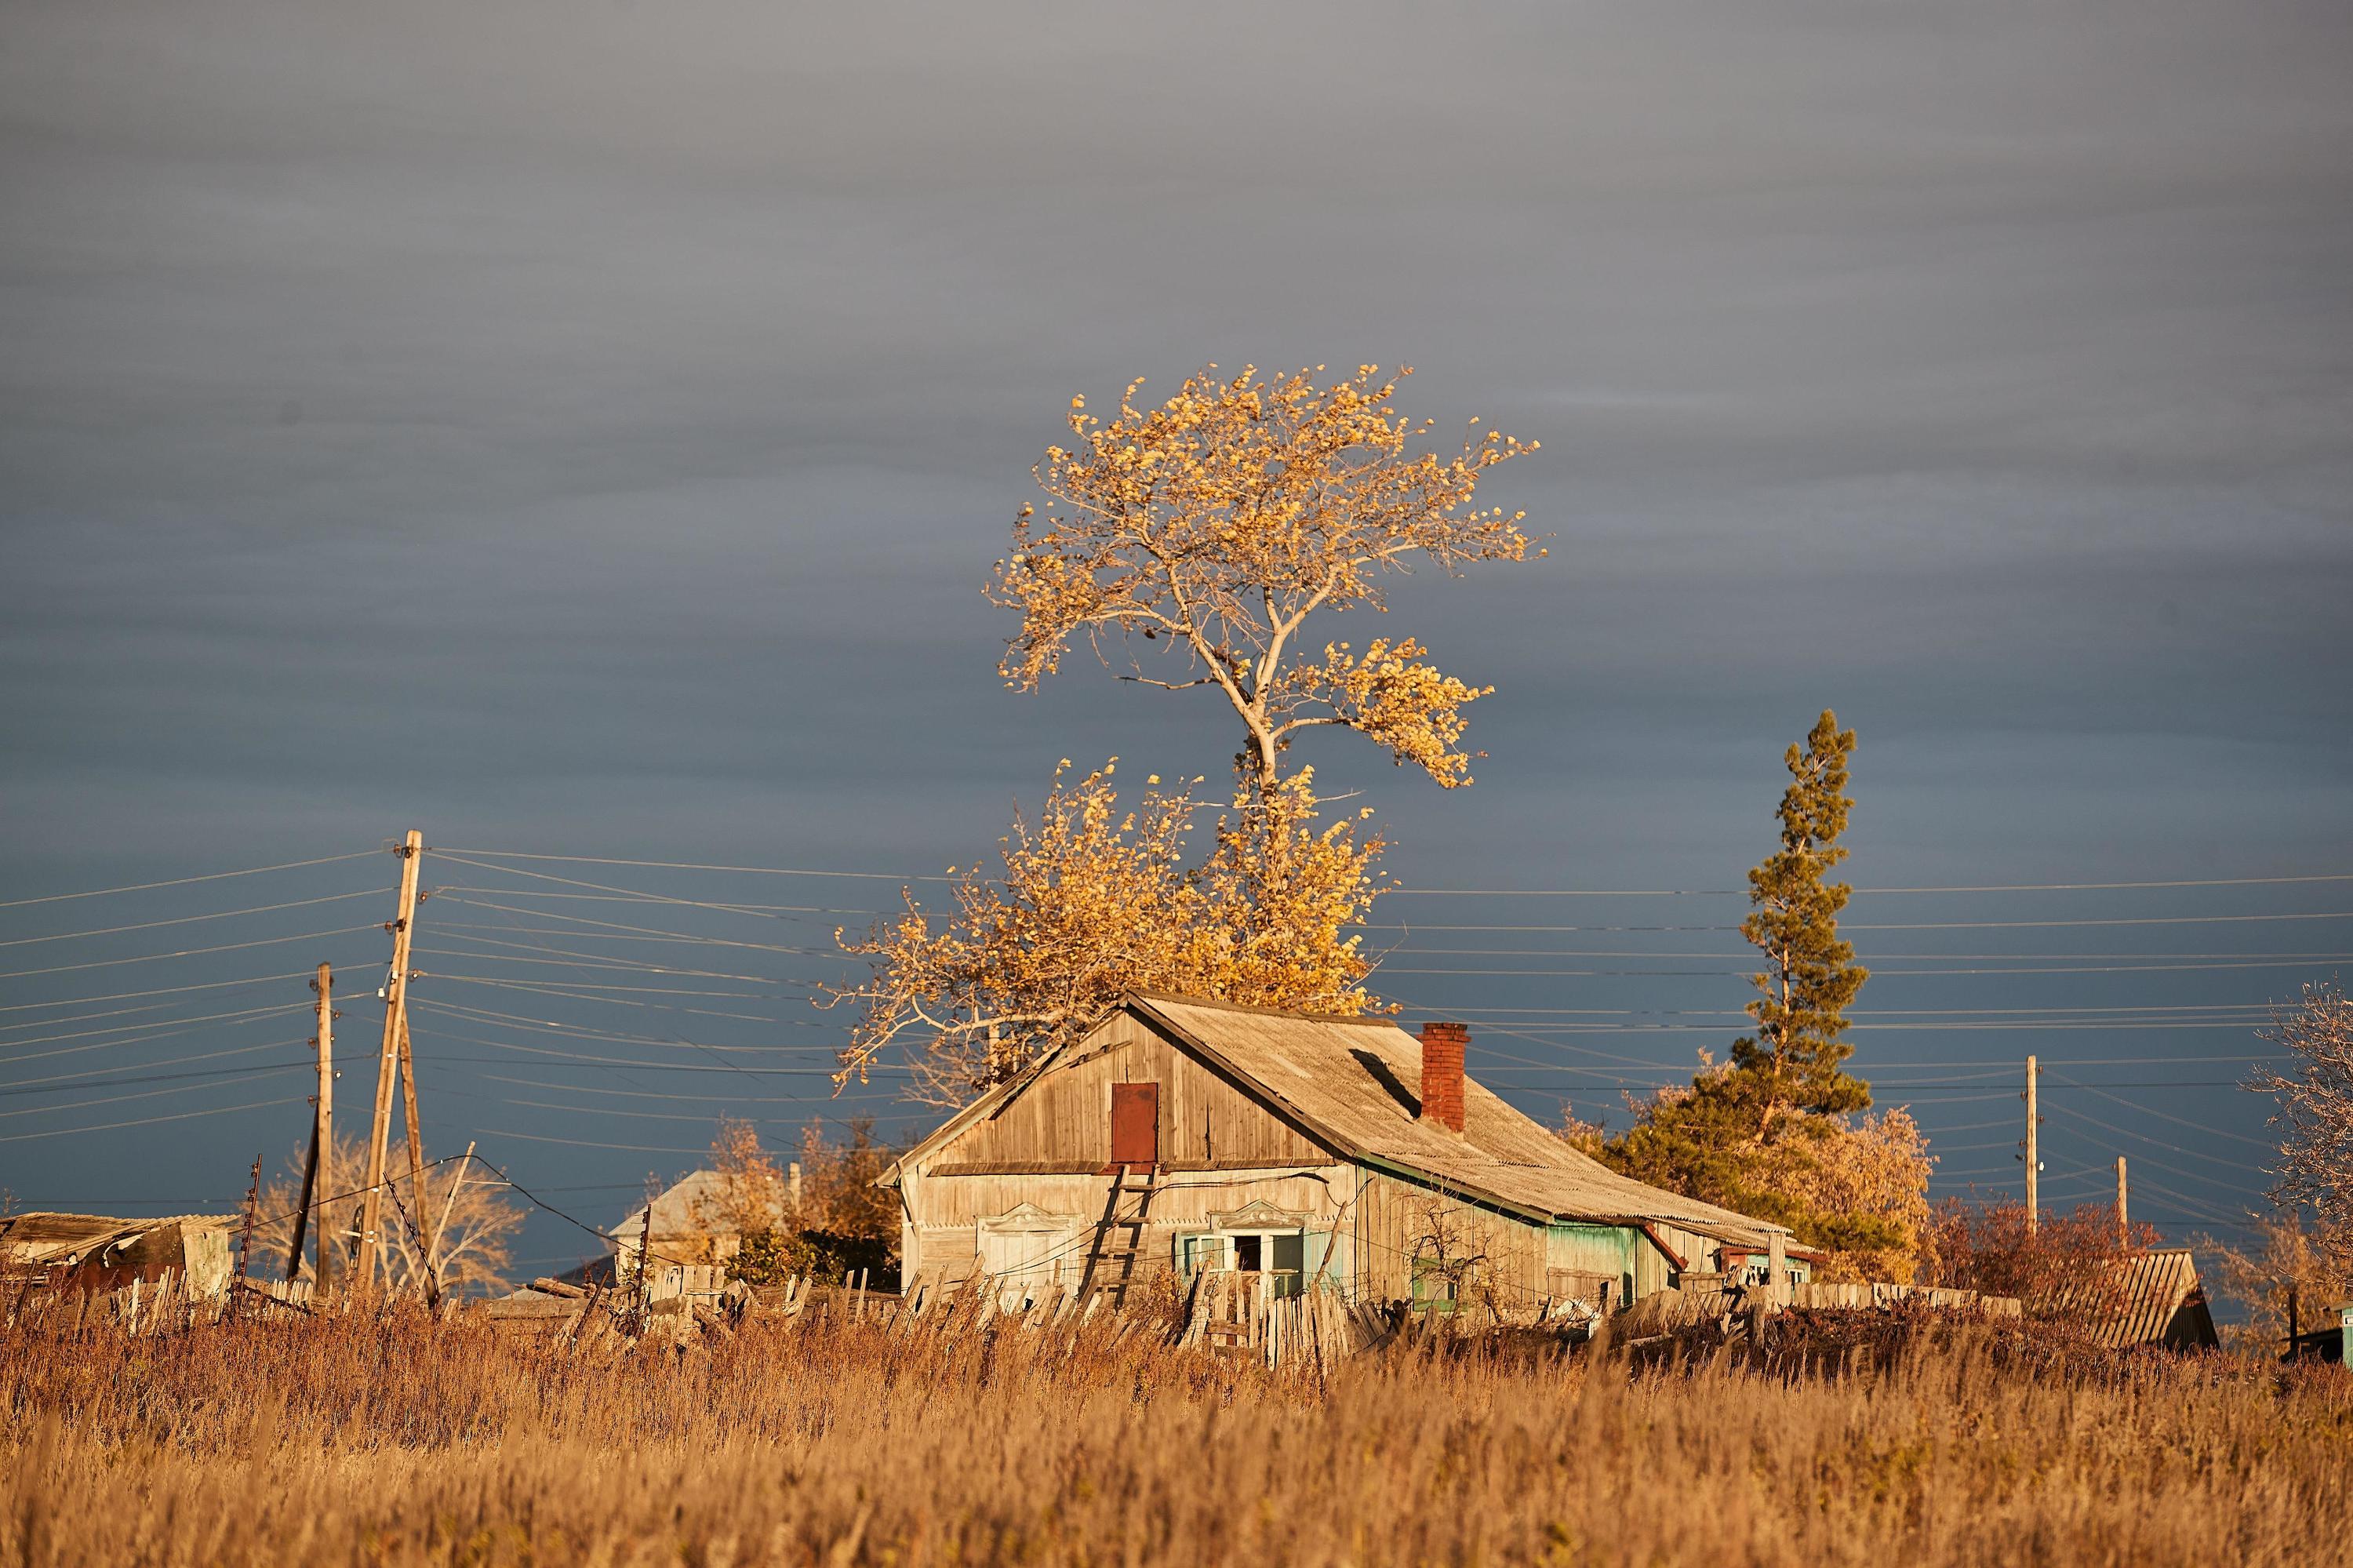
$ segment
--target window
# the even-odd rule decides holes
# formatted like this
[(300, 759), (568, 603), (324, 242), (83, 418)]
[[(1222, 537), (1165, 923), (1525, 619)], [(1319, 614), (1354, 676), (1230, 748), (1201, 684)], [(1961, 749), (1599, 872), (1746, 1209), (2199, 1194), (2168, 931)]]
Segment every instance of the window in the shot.
[(1118, 1083), (1112, 1086), (1109, 1163), (1113, 1166), (1155, 1167), (1159, 1162), (1157, 1083)]
[(1281, 1298), (1301, 1294), (1305, 1276), (1306, 1239), (1303, 1231), (1199, 1233), (1179, 1238), (1180, 1266), (1187, 1277), (1205, 1269), (1270, 1275), (1271, 1294)]

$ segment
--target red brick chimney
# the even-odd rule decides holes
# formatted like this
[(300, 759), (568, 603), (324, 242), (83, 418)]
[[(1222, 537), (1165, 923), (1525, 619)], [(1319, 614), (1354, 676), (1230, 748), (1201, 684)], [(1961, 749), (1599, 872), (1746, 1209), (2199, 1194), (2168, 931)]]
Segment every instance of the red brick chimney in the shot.
[(1464, 1062), (1468, 1038), (1468, 1025), (1461, 1022), (1428, 1022), (1421, 1029), (1421, 1103), (1419, 1120), (1435, 1123), (1459, 1135), (1464, 1128)]

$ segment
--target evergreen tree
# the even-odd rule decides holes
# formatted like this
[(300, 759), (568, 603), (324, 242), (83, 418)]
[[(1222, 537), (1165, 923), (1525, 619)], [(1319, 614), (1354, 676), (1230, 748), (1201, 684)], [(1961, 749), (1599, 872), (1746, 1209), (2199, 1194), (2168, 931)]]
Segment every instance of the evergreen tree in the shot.
[(1761, 996), (1746, 1009), (1758, 1026), (1755, 1034), (1735, 1042), (1731, 1060), (1756, 1107), (1756, 1125), (1747, 1140), (1756, 1145), (1775, 1142), (1793, 1113), (1840, 1115), (1869, 1107), (1868, 1086), (1841, 1069), (1854, 1047), (1843, 1039), (1846, 1013), (1868, 975), (1852, 961), (1853, 948), (1837, 934), (1837, 919), (1852, 890), (1823, 879), (1850, 852), (1837, 842), (1846, 827), (1852, 800), (1845, 793), (1855, 732), (1838, 729), (1835, 713), (1825, 709), (1802, 747), (1791, 746), (1784, 758), (1792, 779), (1779, 804), (1781, 849), (1749, 873), (1751, 912), (1742, 923), (1742, 935), (1764, 953), (1766, 968), (1752, 978)]
[(1779, 804), (1781, 848), (1749, 873), (1751, 911), (1740, 929), (1765, 957), (1749, 1012), (1757, 1029), (1733, 1044), (1729, 1062), (1706, 1064), (1689, 1087), (1665, 1089), (1638, 1106), (1635, 1125), (1613, 1139), (1580, 1123), (1567, 1129), (1571, 1140), (1615, 1169), (1641, 1181), (1791, 1226), (1802, 1241), (1837, 1253), (1832, 1272), (1879, 1278), (1908, 1275), (1926, 1228), (1926, 1143), (1903, 1112), (1851, 1121), (1872, 1103), (1867, 1084), (1842, 1070), (1853, 1049), (1843, 1038), (1847, 1012), (1867, 975), (1836, 929), (1852, 888), (1824, 878), (1849, 853), (1840, 844), (1852, 802), (1845, 792), (1855, 736), (1825, 710), (1802, 746), (1789, 747), (1785, 761), (1792, 779)]

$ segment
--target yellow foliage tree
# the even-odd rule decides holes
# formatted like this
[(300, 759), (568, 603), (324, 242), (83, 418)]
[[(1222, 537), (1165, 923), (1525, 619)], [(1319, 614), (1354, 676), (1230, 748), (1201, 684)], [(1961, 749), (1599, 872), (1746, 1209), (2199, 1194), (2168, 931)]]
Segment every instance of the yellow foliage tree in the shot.
[[(1522, 560), (1532, 548), (1519, 514), (1472, 504), (1482, 472), (1537, 445), (1474, 427), (1458, 456), (1410, 450), (1431, 427), (1398, 415), (1391, 401), (1401, 376), (1367, 365), (1327, 387), (1314, 383), (1321, 366), (1268, 383), (1250, 366), (1228, 378), (1209, 366), (1156, 407), (1139, 407), (1132, 382), (1114, 418), (1101, 421), (1074, 397), (1068, 418), (1076, 446), (1052, 446), (1032, 471), (1050, 499), (1045, 514), (1021, 508), (1009, 556), (997, 564), (988, 595), (1023, 617), (1000, 666), (1010, 686), (1033, 690), (1081, 639), (1109, 664), (1116, 649), (1129, 667), (1122, 678), (1166, 689), (1216, 688), (1244, 724), (1243, 771), (1252, 789), (1271, 789), (1292, 737), (1319, 726), (1355, 729), (1448, 788), (1469, 782), (1462, 707), (1490, 691), (1438, 672), (1415, 639), (1376, 639), (1359, 654), (1344, 642), (1308, 651), (1300, 635), (1312, 613), (1383, 605), (1384, 577), (1426, 564), (1451, 573), (1474, 560)], [(1177, 668), (1148, 673), (1135, 641), (1167, 643)]]
[(877, 1060), (904, 1037), (913, 1042), (912, 1097), (944, 1106), (962, 1105), (1074, 1034), (1124, 992), (1140, 990), (1212, 995), (1238, 1002), (1356, 1015), (1374, 1004), (1360, 984), (1370, 967), (1349, 927), (1380, 892), (1373, 868), (1382, 841), (1357, 832), (1363, 814), (1320, 826), (1307, 768), (1263, 792), (1243, 784), (1211, 830), (1212, 845), (1200, 865), (1188, 864), (1187, 835), (1203, 805), (1192, 792), (1199, 779), (1164, 790), (1155, 776), (1134, 809), (1121, 808), (1113, 784), (1114, 761), (1072, 782), (1063, 763), (1035, 823), (1020, 819), (1001, 843), (999, 874), (961, 873), (951, 915), (929, 913), (908, 893), (903, 912), (857, 938), (836, 933), (844, 949), (870, 960), (867, 982), (828, 989), (820, 1006), (851, 1005), (859, 1013), (835, 1083), (865, 1082)]

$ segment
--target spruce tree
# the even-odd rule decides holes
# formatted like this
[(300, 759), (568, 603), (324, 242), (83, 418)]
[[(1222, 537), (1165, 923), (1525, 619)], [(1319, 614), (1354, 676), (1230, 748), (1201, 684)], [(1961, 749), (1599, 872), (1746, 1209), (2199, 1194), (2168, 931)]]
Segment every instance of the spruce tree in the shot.
[(1853, 1192), (1860, 1171), (1894, 1175), (1877, 1185), (1910, 1192), (1912, 1209), (1925, 1207), (1926, 1165), (1911, 1126), (1850, 1121), (1872, 1103), (1867, 1084), (1842, 1070), (1853, 1049), (1844, 1039), (1847, 1012), (1867, 976), (1836, 929), (1852, 888), (1825, 879), (1849, 853), (1840, 843), (1852, 802), (1845, 793), (1855, 737), (1825, 711), (1806, 739), (1785, 754), (1790, 780), (1778, 806), (1781, 848), (1749, 873), (1751, 910), (1740, 929), (1763, 955), (1764, 968), (1752, 978), (1760, 995), (1746, 1008), (1757, 1029), (1733, 1044), (1729, 1061), (1709, 1063), (1687, 1088), (1665, 1089), (1638, 1106), (1634, 1124), (1613, 1139), (1588, 1126), (1572, 1126), (1570, 1139), (1612, 1168), (1642, 1181), (1792, 1226), (1805, 1243), (1848, 1255), (1848, 1274), (1880, 1270), (1916, 1251), (1918, 1225), (1897, 1213), (1905, 1204), (1858, 1207), (1829, 1194)]
[(1824, 879), (1850, 853), (1840, 843), (1852, 802), (1845, 791), (1855, 732), (1838, 729), (1835, 713), (1825, 709), (1801, 747), (1789, 747), (1784, 760), (1792, 779), (1779, 804), (1781, 849), (1748, 873), (1752, 910), (1741, 925), (1742, 935), (1763, 952), (1766, 968), (1752, 978), (1761, 996), (1746, 1009), (1757, 1024), (1756, 1033), (1735, 1042), (1731, 1060), (1756, 1115), (1751, 1143), (1777, 1142), (1793, 1113), (1840, 1115), (1869, 1107), (1868, 1085), (1841, 1069), (1854, 1047), (1841, 1037), (1847, 1026), (1846, 1013), (1868, 975), (1837, 931), (1837, 918), (1852, 894), (1849, 885)]

